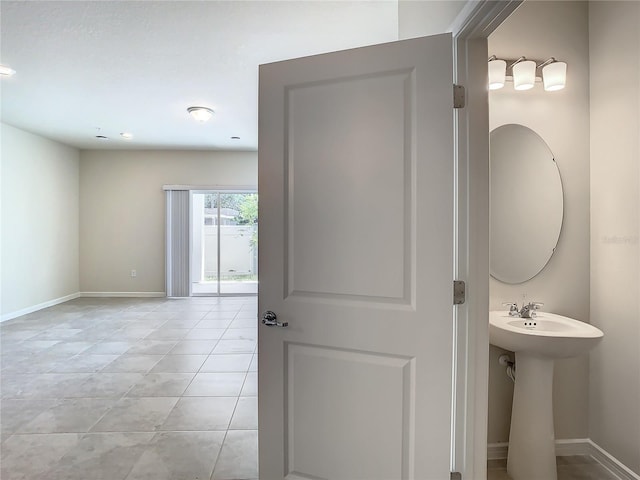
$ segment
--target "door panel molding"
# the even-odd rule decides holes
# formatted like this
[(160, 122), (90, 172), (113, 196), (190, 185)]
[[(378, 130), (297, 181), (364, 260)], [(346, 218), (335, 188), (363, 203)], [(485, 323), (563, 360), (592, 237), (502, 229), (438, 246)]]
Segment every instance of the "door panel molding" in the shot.
[[(285, 456), (287, 466), (286, 479), (291, 475), (303, 478), (364, 478), (371, 479), (408, 478), (415, 449), (415, 358), (315, 345), (285, 342), (287, 400), (285, 406), (287, 425)], [(379, 430), (385, 431), (384, 441), (389, 444), (385, 451), (388, 458), (374, 459), (369, 457), (366, 449), (359, 450), (362, 458), (355, 459), (359, 469), (348, 471), (354, 452), (353, 445), (365, 445), (379, 437)], [(348, 388), (350, 396), (357, 395), (361, 397), (362, 409), (352, 410), (340, 400), (339, 391)], [(349, 431), (347, 435), (317, 435), (322, 430)], [(384, 382), (397, 384), (397, 388), (378, 392), (377, 387)], [(330, 418), (330, 424), (317, 422)], [(351, 458), (346, 463), (343, 457), (348, 454)], [(331, 452), (321, 457), (317, 452)], [(295, 418), (302, 419), (300, 426)], [(371, 422), (372, 415), (377, 421)]]

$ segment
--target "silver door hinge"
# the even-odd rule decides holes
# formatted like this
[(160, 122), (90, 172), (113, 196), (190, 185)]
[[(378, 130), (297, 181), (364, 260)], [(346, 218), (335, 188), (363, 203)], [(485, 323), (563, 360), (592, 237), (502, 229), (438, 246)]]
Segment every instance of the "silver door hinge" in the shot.
[(464, 281), (454, 280), (453, 285), (453, 304), (456, 305), (464, 304), (466, 299), (466, 286)]
[(466, 97), (465, 90), (464, 86), (453, 84), (453, 98), (454, 108), (457, 109), (464, 108), (465, 106)]

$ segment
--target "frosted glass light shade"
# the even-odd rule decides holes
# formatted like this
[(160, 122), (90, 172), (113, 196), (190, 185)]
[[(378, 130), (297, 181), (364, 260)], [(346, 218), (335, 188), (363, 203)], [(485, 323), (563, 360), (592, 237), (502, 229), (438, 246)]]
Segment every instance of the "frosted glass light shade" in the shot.
[(564, 89), (566, 82), (566, 74), (567, 64), (564, 62), (553, 62), (543, 67), (542, 71), (544, 88), (545, 91), (554, 91)]
[(201, 122), (205, 122), (209, 120), (213, 116), (214, 112), (213, 110), (207, 107), (199, 107), (193, 106), (195, 107), (190, 107), (186, 110), (198, 121)]
[(489, 89), (494, 90), (499, 89), (503, 87), (505, 83), (506, 71), (506, 61), (504, 60), (494, 59), (496, 60), (489, 61), (488, 65), (489, 73)]
[(512, 69), (513, 71), (514, 88), (517, 90), (527, 90), (533, 88), (535, 81), (536, 64), (534, 61), (524, 60), (514, 65)]

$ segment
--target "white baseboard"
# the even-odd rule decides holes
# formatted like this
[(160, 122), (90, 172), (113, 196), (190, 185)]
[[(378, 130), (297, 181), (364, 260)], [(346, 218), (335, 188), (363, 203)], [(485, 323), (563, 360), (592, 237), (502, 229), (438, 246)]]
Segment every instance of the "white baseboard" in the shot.
[(80, 296), (85, 297), (114, 297), (139, 298), (148, 298), (165, 297), (167, 293), (163, 292), (81, 292)]
[(0, 315), (0, 323), (9, 320), (53, 306), (81, 297), (119, 297), (142, 298), (147, 298), (166, 297), (166, 292), (78, 292), (35, 305), (12, 312)]
[(589, 454), (594, 458), (602, 465), (616, 475), (622, 480), (640, 480), (640, 475), (634, 472), (617, 459), (611, 455), (593, 441), (589, 440), (591, 451)]
[[(556, 440), (556, 456), (589, 455), (614, 474), (621, 480), (640, 480), (640, 476), (627, 467), (621, 462), (590, 439), (572, 439)], [(506, 459), (508, 451), (508, 443), (494, 443), (488, 444), (487, 455), (488, 460)]]
[(0, 318), (0, 322), (2, 322), (16, 318), (20, 316), (24, 315), (68, 301), (80, 297), (82, 293), (76, 292), (76, 293), (68, 295), (54, 299), (35, 305), (21, 309), (20, 310), (4, 314)]
[(556, 456), (564, 456), (587, 455), (591, 455), (591, 440), (587, 438), (583, 438), (581, 439), (564, 439), (556, 440)]

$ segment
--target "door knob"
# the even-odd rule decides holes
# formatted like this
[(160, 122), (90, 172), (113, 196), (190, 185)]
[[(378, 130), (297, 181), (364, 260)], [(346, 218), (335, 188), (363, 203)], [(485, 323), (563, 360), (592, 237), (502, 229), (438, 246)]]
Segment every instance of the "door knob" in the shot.
[(262, 323), (267, 326), (271, 326), (286, 327), (288, 326), (288, 322), (278, 322), (276, 313), (272, 311), (268, 310), (262, 314)]

